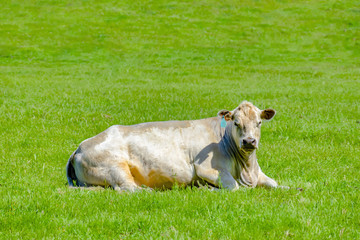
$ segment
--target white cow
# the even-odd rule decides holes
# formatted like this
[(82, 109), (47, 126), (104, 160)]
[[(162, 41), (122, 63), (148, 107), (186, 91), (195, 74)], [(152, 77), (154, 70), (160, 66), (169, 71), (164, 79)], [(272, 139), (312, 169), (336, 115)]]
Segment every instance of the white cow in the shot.
[(262, 120), (271, 120), (276, 112), (272, 109), (260, 110), (249, 102), (244, 101), (232, 111), (223, 110), (219, 112), (217, 117), (197, 120), (183, 121), (173, 121), (142, 123), (130, 126), (115, 125), (96, 136), (82, 142), (79, 147), (71, 156), (67, 165), (67, 177), (69, 186), (110, 186), (119, 191), (125, 190), (130, 191), (136, 191), (145, 186), (152, 188), (170, 188), (176, 183), (180, 185), (203, 184), (207, 183), (216, 187), (222, 187), (232, 190), (237, 190), (240, 186), (253, 187), (260, 186), (277, 187), (277, 183), (262, 172), (257, 161), (256, 153), (259, 143)]

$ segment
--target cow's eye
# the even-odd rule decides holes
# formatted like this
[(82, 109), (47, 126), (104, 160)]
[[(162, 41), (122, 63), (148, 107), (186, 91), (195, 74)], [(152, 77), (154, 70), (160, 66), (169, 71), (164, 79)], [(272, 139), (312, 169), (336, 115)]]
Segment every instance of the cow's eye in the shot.
[(257, 125), (257, 127), (260, 127), (262, 123), (262, 121), (259, 121)]
[(239, 124), (241, 123), (239, 123), (235, 121), (234, 120), (234, 124), (240, 131), (240, 129), (244, 131), (245, 127), (243, 127)]

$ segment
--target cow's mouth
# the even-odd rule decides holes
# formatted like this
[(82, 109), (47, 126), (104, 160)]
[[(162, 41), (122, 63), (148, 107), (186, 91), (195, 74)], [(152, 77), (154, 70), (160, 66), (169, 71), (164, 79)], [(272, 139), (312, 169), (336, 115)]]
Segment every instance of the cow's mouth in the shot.
[(248, 144), (246, 144), (242, 146), (243, 149), (248, 152), (255, 150), (257, 147), (254, 145)]

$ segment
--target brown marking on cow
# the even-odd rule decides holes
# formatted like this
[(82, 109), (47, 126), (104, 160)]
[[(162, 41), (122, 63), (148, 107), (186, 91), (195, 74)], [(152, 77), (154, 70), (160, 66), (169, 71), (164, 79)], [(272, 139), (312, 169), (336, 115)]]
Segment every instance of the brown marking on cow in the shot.
[(146, 174), (144, 170), (139, 167), (140, 166), (131, 165), (130, 167), (130, 171), (136, 184), (139, 186), (145, 185), (152, 188), (159, 188), (164, 187), (164, 186), (168, 188), (172, 186), (175, 181), (175, 179), (165, 176), (164, 175), (160, 170), (151, 170)]
[(149, 186), (147, 185), (148, 181), (144, 176), (143, 170), (142, 169), (140, 170), (138, 166), (132, 165), (130, 165), (129, 168), (130, 171), (136, 184), (139, 186), (144, 185)]
[(150, 187), (155, 188), (163, 188), (161, 187), (171, 188), (176, 180), (175, 176), (169, 177), (171, 176), (165, 176), (163, 172), (158, 170), (151, 170), (148, 175), (148, 183)]
[(118, 167), (124, 172), (128, 181), (134, 182), (134, 178), (129, 167), (128, 163), (124, 162), (120, 162), (119, 164), (118, 162)]

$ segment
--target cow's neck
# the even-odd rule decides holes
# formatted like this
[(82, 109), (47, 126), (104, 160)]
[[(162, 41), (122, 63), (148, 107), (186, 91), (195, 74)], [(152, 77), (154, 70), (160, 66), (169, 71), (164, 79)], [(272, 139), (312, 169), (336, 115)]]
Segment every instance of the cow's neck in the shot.
[(223, 137), (221, 140), (220, 144), (223, 151), (232, 161), (234, 166), (234, 178), (238, 180), (241, 185), (248, 186), (256, 186), (257, 182), (257, 172), (259, 167), (257, 161), (256, 154), (256, 150), (252, 151), (251, 153), (247, 152), (240, 148), (239, 144), (235, 141), (231, 134), (233, 130), (233, 123), (232, 125), (227, 126)]

